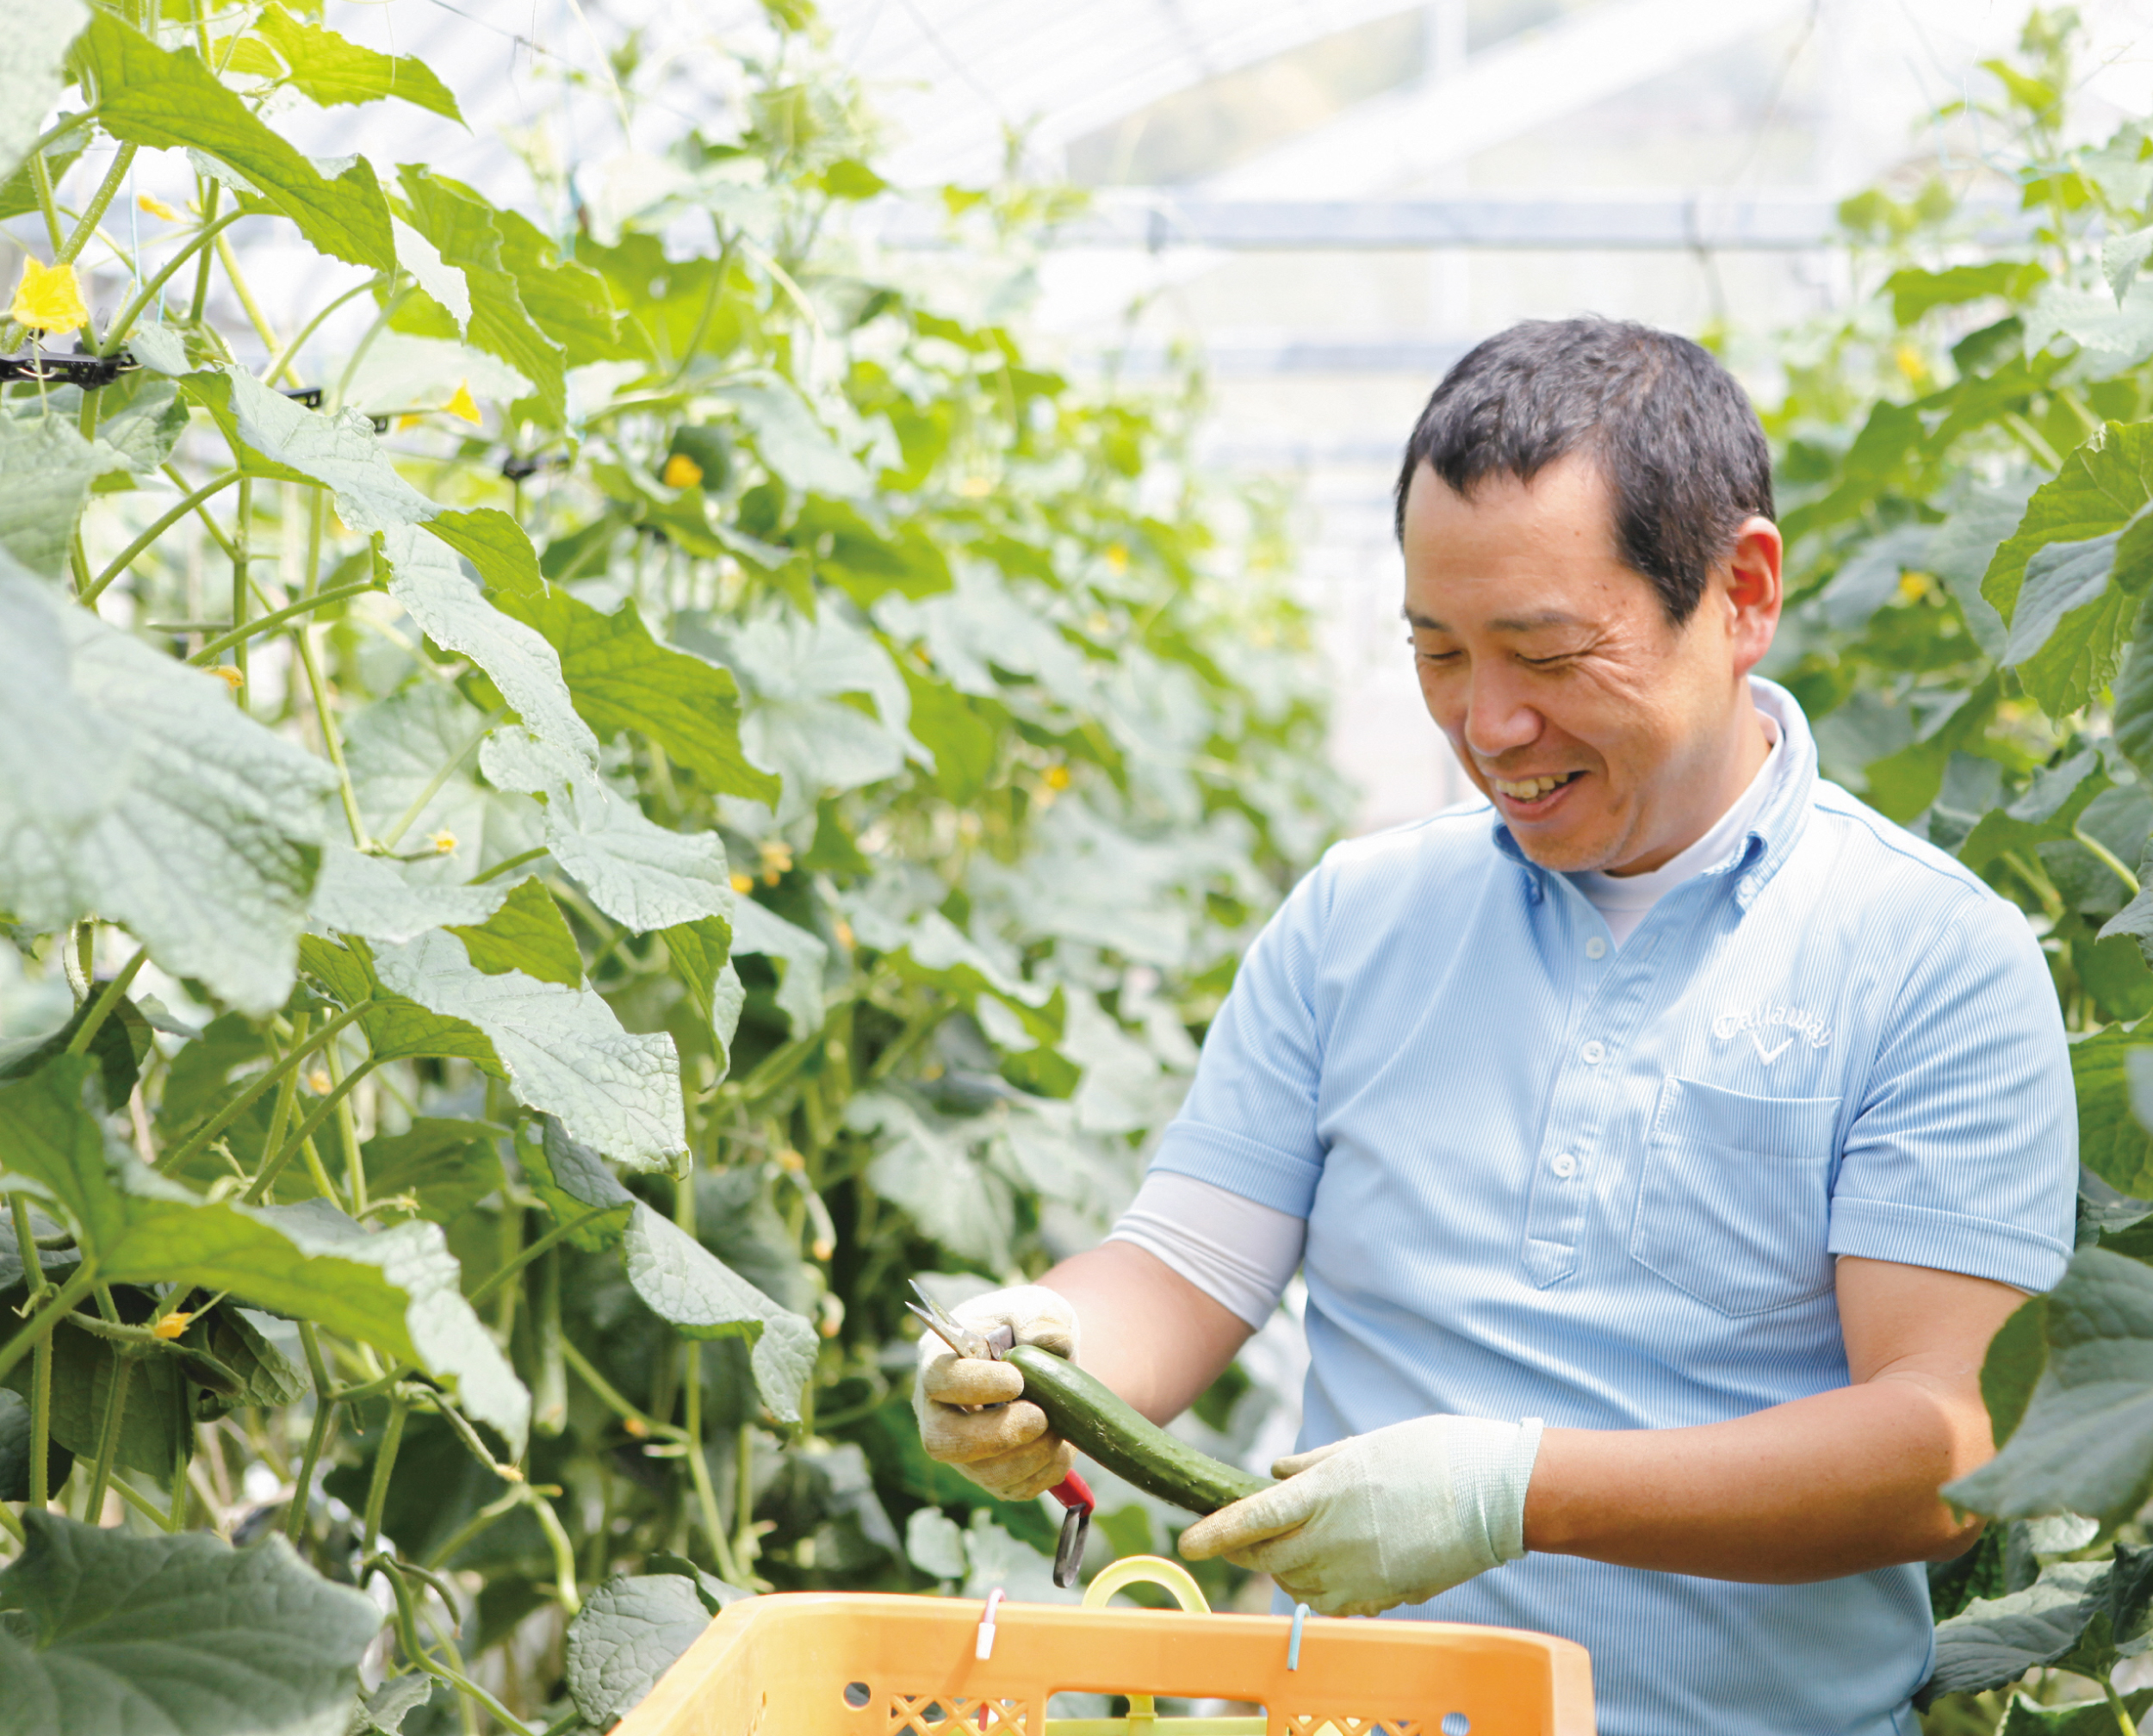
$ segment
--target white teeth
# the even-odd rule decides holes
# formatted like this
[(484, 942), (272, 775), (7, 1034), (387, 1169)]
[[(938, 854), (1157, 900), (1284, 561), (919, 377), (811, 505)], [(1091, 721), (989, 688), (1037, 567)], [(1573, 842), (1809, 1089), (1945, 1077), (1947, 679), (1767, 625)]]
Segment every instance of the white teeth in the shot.
[(1567, 782), (1572, 773), (1560, 776), (1545, 776), (1517, 781), (1491, 778), (1496, 790), (1517, 800), (1535, 800)]

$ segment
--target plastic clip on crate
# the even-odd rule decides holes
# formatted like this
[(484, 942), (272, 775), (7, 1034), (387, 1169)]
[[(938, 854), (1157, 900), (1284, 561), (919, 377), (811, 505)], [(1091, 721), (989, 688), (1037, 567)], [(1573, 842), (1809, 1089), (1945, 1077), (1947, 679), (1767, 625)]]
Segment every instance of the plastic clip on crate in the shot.
[[(1296, 1665), (1287, 1664), (1294, 1622), (1284, 1617), (1211, 1614), (1186, 1570), (1158, 1557), (1131, 1557), (1101, 1573), (1080, 1608), (875, 1594), (779, 1594), (739, 1603), (720, 1615), (611, 1736), (1593, 1736), (1588, 1655), (1573, 1642), (1522, 1631), (1433, 1622), (1309, 1619), (1302, 1628)], [(1262, 1718), (1158, 1718), (1151, 1708), (1154, 1695), (1260, 1702)], [(1064, 1691), (1128, 1696), (1131, 1714), (1109, 1720), (1048, 1719), (1049, 1696)], [(1163, 1585), (1182, 1602), (1183, 1612), (1101, 1608), (1115, 1590), (1138, 1578)]]

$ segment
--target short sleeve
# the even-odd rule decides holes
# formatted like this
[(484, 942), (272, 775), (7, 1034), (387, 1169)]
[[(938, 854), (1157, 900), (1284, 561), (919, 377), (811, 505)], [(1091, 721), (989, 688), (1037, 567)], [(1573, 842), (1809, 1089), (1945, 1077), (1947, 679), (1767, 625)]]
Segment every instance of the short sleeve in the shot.
[(1191, 1176), (1299, 1218), (1307, 1218), (1324, 1162), (1317, 1116), (1323, 1050), (1315, 987), (1327, 890), (1326, 872), (1321, 865), (1302, 881), (1252, 945), (1204, 1042), (1193, 1087), (1152, 1161), (1152, 1169)]
[(1911, 956), (1916, 961), (1899, 991), (1844, 1144), (1832, 1206), (1829, 1251), (1984, 1277), (2038, 1293), (2059, 1280), (2072, 1249), (2077, 1170), (2076, 1108), (2069, 1051), (2049, 970), (2023, 915), (2001, 900), (1970, 890)]

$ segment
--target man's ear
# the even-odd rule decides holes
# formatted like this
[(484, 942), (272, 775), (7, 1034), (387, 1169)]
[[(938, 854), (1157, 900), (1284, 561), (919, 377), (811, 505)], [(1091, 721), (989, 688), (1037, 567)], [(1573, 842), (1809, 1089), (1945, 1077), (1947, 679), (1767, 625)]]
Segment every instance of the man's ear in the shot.
[(1737, 675), (1746, 675), (1764, 656), (1771, 646), (1782, 609), (1783, 539), (1777, 525), (1761, 516), (1751, 516), (1738, 527), (1733, 549), (1722, 569), (1725, 604), (1728, 612), (1729, 636)]

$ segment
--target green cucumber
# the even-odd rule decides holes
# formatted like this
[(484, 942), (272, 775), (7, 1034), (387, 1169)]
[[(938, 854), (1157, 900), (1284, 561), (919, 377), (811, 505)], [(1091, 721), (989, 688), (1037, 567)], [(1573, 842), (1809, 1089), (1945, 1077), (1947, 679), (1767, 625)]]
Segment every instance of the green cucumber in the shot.
[(1058, 1435), (1134, 1486), (1191, 1512), (1205, 1516), (1274, 1485), (1274, 1479), (1256, 1475), (1212, 1459), (1148, 1421), (1094, 1377), (1070, 1362), (1036, 1346), (1019, 1345), (1004, 1358), (1023, 1373), (1024, 1396), (1040, 1406)]

